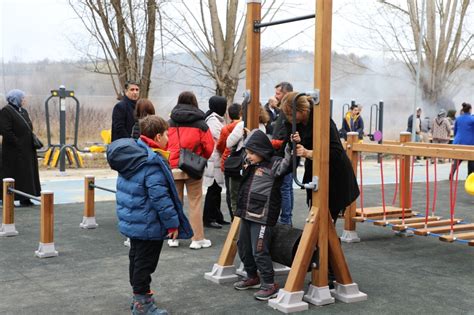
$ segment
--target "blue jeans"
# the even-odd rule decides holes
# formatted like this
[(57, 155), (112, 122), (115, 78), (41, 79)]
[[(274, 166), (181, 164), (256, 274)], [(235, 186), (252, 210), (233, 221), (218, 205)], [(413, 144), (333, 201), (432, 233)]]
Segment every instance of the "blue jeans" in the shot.
[(282, 182), (281, 189), (281, 213), (279, 221), (281, 224), (285, 224), (292, 225), (292, 212), (294, 203), (293, 186), (293, 177), (291, 172), (285, 176)]

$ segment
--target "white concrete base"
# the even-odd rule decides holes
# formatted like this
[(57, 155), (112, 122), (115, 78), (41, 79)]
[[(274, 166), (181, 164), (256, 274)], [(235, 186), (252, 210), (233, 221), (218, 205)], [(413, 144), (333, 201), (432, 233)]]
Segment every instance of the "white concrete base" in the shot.
[[(291, 269), (291, 268), (276, 262), (273, 262), (273, 267), (275, 276), (276, 275), (288, 275)], [(247, 277), (247, 274), (244, 268), (244, 267), (243, 263), (240, 263), (240, 264), (236, 271), (236, 274), (241, 276), (243, 277)]]
[(414, 236), (414, 232), (411, 230), (406, 230), (404, 231), (394, 231), (394, 233), (396, 236), (403, 237), (412, 237)]
[(214, 264), (211, 272), (209, 272), (205, 273), (204, 278), (215, 283), (221, 284), (223, 283), (234, 282), (238, 281), (238, 277), (236, 274), (236, 270), (234, 265), (228, 266), (221, 266), (216, 263), (217, 264)]
[(40, 241), (39, 246), (39, 247), (37, 251), (35, 251), (35, 256), (42, 258), (54, 257), (58, 256), (58, 251), (55, 250), (55, 246), (54, 243), (41, 243)]
[(331, 296), (331, 293), (329, 289), (329, 286), (322, 287), (318, 287), (311, 285), (310, 284), (308, 291), (308, 293), (304, 296), (303, 300), (314, 305), (321, 306), (335, 303), (335, 299)]
[(336, 282), (334, 282), (335, 289), (331, 290), (331, 293), (334, 298), (345, 303), (350, 303), (362, 301), (367, 300), (367, 294), (363, 293), (364, 292), (359, 291), (357, 283), (353, 283), (345, 285), (340, 284)]
[(271, 307), (284, 313), (289, 313), (303, 311), (308, 310), (309, 307), (307, 302), (301, 301), (304, 295), (304, 291), (290, 292), (283, 290), (285, 289), (280, 289), (277, 297), (268, 301), (268, 305)]
[(273, 267), (275, 276), (276, 275), (288, 275), (291, 269), (290, 267), (286, 266), (276, 262), (273, 262)]
[(124, 241), (123, 245), (124, 243), (124, 247), (125, 246), (130, 248), (131, 247), (130, 242), (130, 238), (128, 238)]
[(80, 222), (80, 227), (84, 229), (94, 229), (98, 227), (98, 225), (96, 222), (96, 221), (95, 217), (83, 217), (83, 219), (81, 223)]
[(343, 233), (340, 239), (341, 239), (342, 242), (347, 243), (357, 243), (361, 241), (356, 231), (343, 230)]
[(0, 227), (0, 237), (2, 237), (15, 236), (19, 234), (18, 231), (17, 231), (14, 223), (10, 224), (2, 224)]
[(241, 262), (238, 268), (237, 268), (235, 273), (240, 276), (245, 277), (247, 277), (247, 274), (244, 268), (244, 264)]

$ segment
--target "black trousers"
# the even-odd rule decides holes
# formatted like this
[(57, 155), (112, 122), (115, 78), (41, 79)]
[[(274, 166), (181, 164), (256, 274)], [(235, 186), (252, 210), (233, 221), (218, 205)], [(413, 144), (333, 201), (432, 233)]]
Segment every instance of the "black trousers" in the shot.
[(131, 245), (129, 255), (129, 271), (130, 283), (133, 289), (133, 293), (143, 295), (150, 291), (151, 275), (156, 269), (164, 240), (148, 240), (130, 239)]
[(233, 216), (233, 212), (231, 200), (230, 182), (230, 178), (229, 176), (225, 176), (226, 197), (226, 202), (228, 207), (229, 213), (231, 220), (233, 220), (234, 214)]
[(259, 272), (264, 284), (274, 284), (274, 274), (273, 265), (270, 253), (271, 238), (272, 228), (268, 226), (242, 219), (241, 221), (239, 238), (237, 244), (240, 258), (244, 265), (244, 268), (247, 273), (248, 277), (252, 278), (257, 276), (257, 269)]
[(223, 222), (223, 215), (220, 209), (221, 203), (221, 196), (222, 188), (218, 185), (216, 181), (214, 180), (213, 184), (208, 187), (204, 203), (203, 220), (204, 223), (217, 222)]

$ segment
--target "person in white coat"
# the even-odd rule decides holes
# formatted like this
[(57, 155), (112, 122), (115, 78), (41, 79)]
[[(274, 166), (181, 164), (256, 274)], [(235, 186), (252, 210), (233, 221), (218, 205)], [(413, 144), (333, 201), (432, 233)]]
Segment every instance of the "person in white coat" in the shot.
[(221, 197), (222, 187), (224, 187), (224, 176), (220, 166), (221, 166), (221, 153), (216, 149), (216, 145), (220, 136), (221, 131), (225, 123), (224, 115), (225, 115), (227, 107), (227, 101), (225, 97), (219, 96), (212, 96), (209, 100), (209, 110), (206, 114), (206, 118), (205, 120), (211, 132), (214, 142), (214, 149), (212, 154), (207, 163), (203, 178), (203, 184), (207, 189), (207, 193), (205, 199), (203, 217), (203, 222), (205, 227), (221, 229), (223, 224), (229, 224), (229, 222), (224, 220), (224, 218), (220, 208), (221, 206)]
[[(226, 142), (227, 147), (232, 151), (238, 151), (243, 147), (244, 143), (244, 121), (240, 121), (229, 135)], [(235, 211), (234, 209), (237, 209), (237, 200), (241, 177), (231, 177), (229, 185), (230, 189), (231, 203), (231, 208)], [(265, 109), (260, 105), (259, 120), (259, 129), (266, 133), (266, 124), (270, 121), (269, 115)]]

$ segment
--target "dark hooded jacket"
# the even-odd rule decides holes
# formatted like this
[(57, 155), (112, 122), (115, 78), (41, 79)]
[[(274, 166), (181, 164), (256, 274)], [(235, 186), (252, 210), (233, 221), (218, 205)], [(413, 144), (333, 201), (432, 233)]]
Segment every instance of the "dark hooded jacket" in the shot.
[(248, 164), (244, 171), (238, 194), (237, 209), (235, 215), (244, 219), (268, 226), (274, 226), (278, 219), (281, 207), (281, 194), (280, 190), (283, 177), (291, 171), (290, 165), (291, 159), (290, 149), (287, 147), (284, 158), (276, 156), (271, 143), (267, 136), (263, 131), (256, 129), (251, 132), (243, 146), (265, 159), (261, 162), (256, 164)]
[(180, 148), (186, 148), (207, 159), (211, 156), (214, 148), (214, 141), (211, 133), (204, 119), (205, 115), (203, 111), (193, 105), (185, 104), (178, 104), (173, 109), (171, 113), (169, 123), (170, 127), (168, 131), (168, 149), (171, 153), (169, 162), (172, 168), (177, 168), (179, 159), (179, 154)]
[(112, 121), (111, 140), (114, 141), (121, 138), (130, 138), (132, 134), (132, 130), (135, 123), (134, 111), (135, 109), (136, 101), (130, 100), (127, 96), (123, 96), (123, 99), (115, 105), (113, 110), (112, 117)]
[[(337, 217), (340, 211), (343, 210), (359, 197), (359, 189), (353, 169), (349, 159), (341, 143), (336, 125), (331, 118), (330, 123), (329, 146), (330, 146), (329, 159), (329, 209), (333, 218)], [(304, 134), (300, 134), (302, 141), (302, 145), (307, 149), (313, 150), (313, 138), (313, 107), (311, 107), (308, 123), (306, 126)], [(303, 179), (303, 183), (307, 183), (311, 181), (312, 177), (312, 160), (306, 158), (305, 163), (305, 171)], [(307, 190), (308, 204), (312, 197), (312, 190)]]
[(136, 142), (132, 139), (120, 139), (108, 145), (107, 158), (111, 168), (118, 172), (116, 200), (117, 204), (117, 214), (119, 221), (118, 226), (121, 233), (129, 238), (145, 240), (166, 240), (169, 229), (178, 228), (178, 239), (188, 239), (192, 237), (193, 233), (189, 223), (183, 212), (183, 208), (178, 195), (170, 168), (160, 154), (154, 152), (140, 139)]

